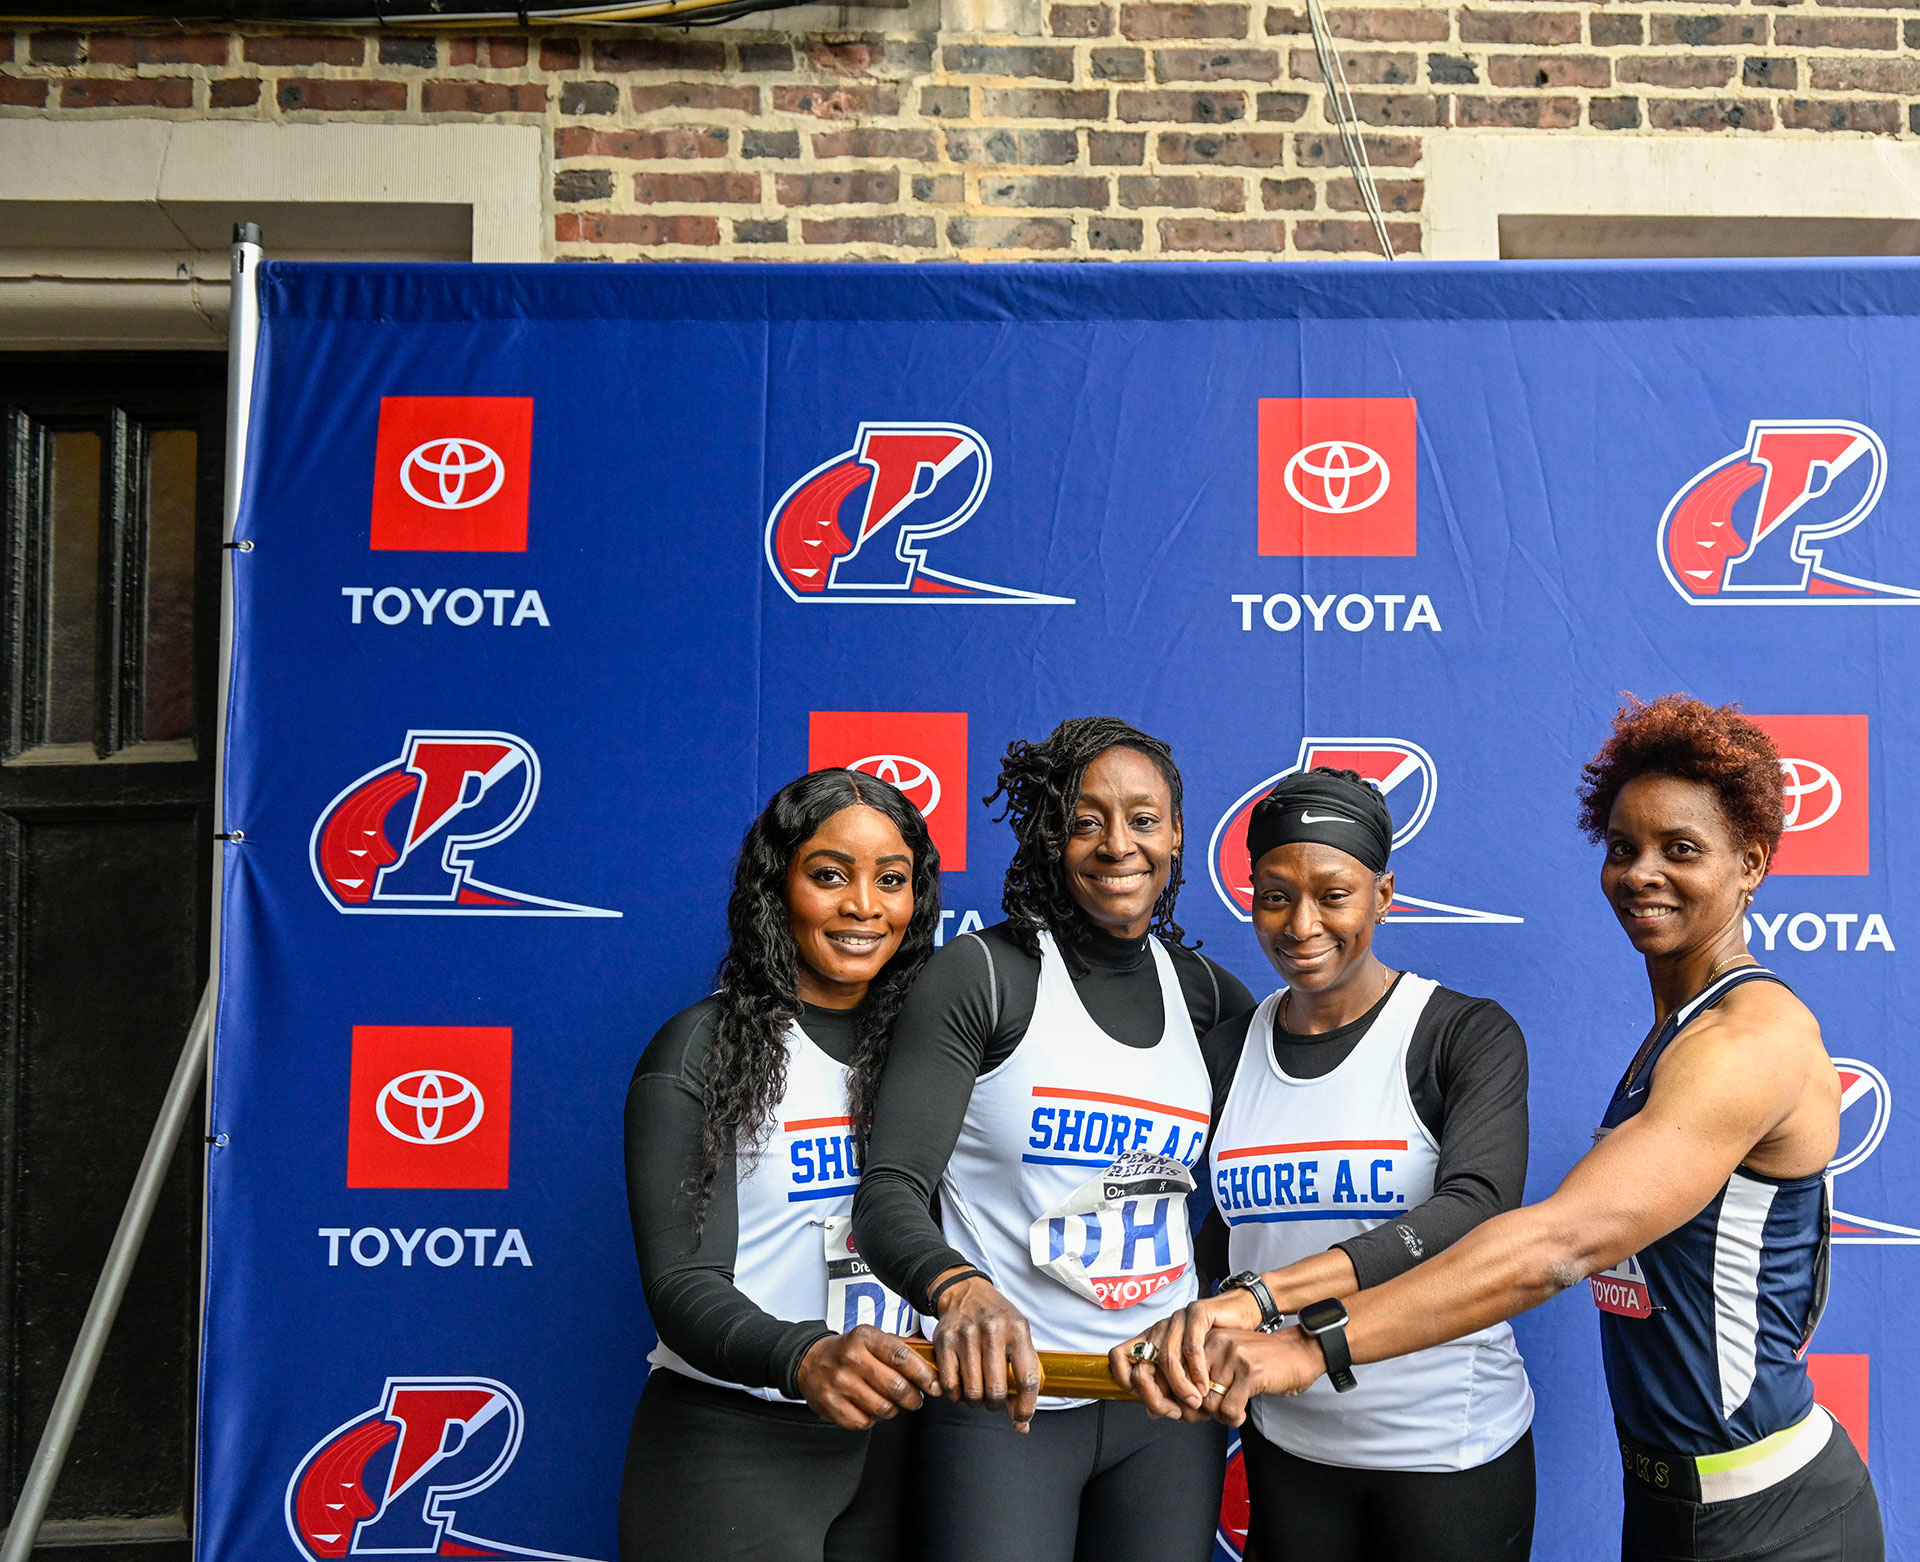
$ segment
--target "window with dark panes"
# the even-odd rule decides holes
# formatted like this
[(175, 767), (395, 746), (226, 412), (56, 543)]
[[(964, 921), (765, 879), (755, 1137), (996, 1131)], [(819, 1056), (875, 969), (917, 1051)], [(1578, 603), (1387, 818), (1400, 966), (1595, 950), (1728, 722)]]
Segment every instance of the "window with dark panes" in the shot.
[[(0, 1524), (9, 1518), (207, 974), (225, 371), (220, 355), (0, 355), (0, 958)], [(35, 1555), (66, 1562), (184, 1562), (189, 1554), (192, 1430), (200, 1259), (201, 1135), (197, 1124), (177, 1155)]]

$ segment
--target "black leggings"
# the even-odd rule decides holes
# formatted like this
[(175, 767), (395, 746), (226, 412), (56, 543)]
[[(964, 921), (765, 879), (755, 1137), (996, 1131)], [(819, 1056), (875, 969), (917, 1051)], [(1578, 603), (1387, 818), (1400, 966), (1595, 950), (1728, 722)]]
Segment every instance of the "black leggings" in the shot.
[(667, 1368), (650, 1374), (633, 1422), (624, 1471), (620, 1516), (620, 1562), (712, 1562), (735, 1558), (764, 1562), (896, 1562), (901, 1553), (901, 1521), (916, 1416), (900, 1415), (867, 1433), (850, 1432), (821, 1421), (808, 1407), (763, 1401), (740, 1391), (697, 1382)]
[(1211, 1562), (1224, 1476), (1226, 1430), (1211, 1422), (1192, 1425), (1154, 1418), (1136, 1401), (1098, 1403), (1073, 1409), (1040, 1410), (1026, 1435), (1015, 1433), (1005, 1413), (933, 1398), (920, 1414), (914, 1528), (922, 1562), (998, 1562)]
[(1248, 1424), (1241, 1432), (1251, 1508), (1250, 1547), (1257, 1562), (1523, 1562), (1530, 1556), (1535, 1512), (1535, 1472), (1530, 1431), (1502, 1455), (1480, 1466), (1457, 1472), (1390, 1471), (1332, 1466), (1297, 1457), (1264, 1438)]

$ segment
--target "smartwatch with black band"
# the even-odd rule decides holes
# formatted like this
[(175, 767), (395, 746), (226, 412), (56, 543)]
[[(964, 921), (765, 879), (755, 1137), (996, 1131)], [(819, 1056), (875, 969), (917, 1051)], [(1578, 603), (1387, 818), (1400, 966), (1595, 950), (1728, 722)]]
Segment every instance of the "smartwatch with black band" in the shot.
[(1357, 1386), (1345, 1330), (1350, 1314), (1338, 1299), (1327, 1299), (1310, 1304), (1300, 1310), (1299, 1319), (1301, 1329), (1318, 1340), (1326, 1360), (1329, 1381), (1337, 1392), (1347, 1392)]
[(1258, 1272), (1248, 1270), (1233, 1274), (1220, 1283), (1217, 1289), (1219, 1294), (1234, 1289), (1244, 1289), (1252, 1295), (1260, 1310), (1259, 1332), (1273, 1333), (1283, 1326), (1284, 1316)]

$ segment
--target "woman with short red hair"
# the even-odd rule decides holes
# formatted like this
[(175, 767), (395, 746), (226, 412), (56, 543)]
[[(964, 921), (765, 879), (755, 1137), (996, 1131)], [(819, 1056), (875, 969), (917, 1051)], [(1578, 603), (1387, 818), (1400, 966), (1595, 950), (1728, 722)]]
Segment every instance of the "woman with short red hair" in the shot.
[(1343, 1323), (1309, 1332), (1212, 1331), (1192, 1360), (1141, 1368), (1115, 1352), (1115, 1373), (1157, 1372), (1188, 1413), (1240, 1424), (1254, 1394), (1297, 1395), (1331, 1368), (1364, 1378), (1367, 1366), (1492, 1326), (1587, 1278), (1601, 1314), (1603, 1353), (1624, 1469), (1623, 1562), (1766, 1558), (1778, 1562), (1879, 1562), (1885, 1550), (1873, 1483), (1847, 1435), (1815, 1401), (1802, 1357), (1826, 1302), (1830, 1216), (1824, 1173), (1837, 1145), (1841, 1089), (1812, 1014), (1746, 950), (1742, 915), (1765, 877), (1784, 819), (1779, 757), (1768, 737), (1730, 707), (1673, 695), (1620, 710), (1611, 737), (1585, 769), (1580, 824), (1604, 848), (1601, 889), (1646, 966), (1654, 1021), (1615, 1089), (1592, 1148), (1550, 1198), (1489, 1220), (1440, 1255), (1352, 1299)]

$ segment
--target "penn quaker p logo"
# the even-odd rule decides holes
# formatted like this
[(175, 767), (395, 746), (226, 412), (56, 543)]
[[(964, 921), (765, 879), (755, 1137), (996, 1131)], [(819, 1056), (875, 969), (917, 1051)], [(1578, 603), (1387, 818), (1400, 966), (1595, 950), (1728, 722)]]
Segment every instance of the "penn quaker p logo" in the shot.
[[(1413, 841), (1430, 818), (1437, 794), (1437, 770), (1428, 751), (1413, 742), (1391, 738), (1306, 738), (1302, 740), (1297, 764), (1258, 783), (1230, 805), (1215, 828), (1210, 843), (1209, 862), (1216, 891), (1232, 913), (1243, 923), (1253, 920), (1252, 866), (1246, 848), (1246, 826), (1256, 803), (1283, 777), (1318, 767), (1353, 770), (1382, 790), (1396, 823), (1392, 844), (1396, 851)], [(1387, 920), (1399, 922), (1517, 924), (1521, 917), (1473, 909), (1404, 894), (1397, 889)]]
[(1258, 412), (1258, 552), (1264, 556), (1414, 556), (1417, 550), (1416, 403), (1412, 398), (1300, 398), (1260, 400)]
[(809, 769), (844, 766), (896, 786), (921, 812), (940, 858), (943, 871), (964, 871), (966, 867), (968, 720), (966, 712), (815, 712), (809, 718)]
[(299, 1553), (310, 1562), (356, 1557), (517, 1558), (581, 1562), (567, 1554), (485, 1539), (460, 1528), (459, 1508), (503, 1479), (520, 1450), (526, 1417), (516, 1393), (504, 1383), (484, 1377), (389, 1377), (380, 1403), (336, 1428), (311, 1449), (290, 1477), (284, 1500), (285, 1523)]
[(523, 552), (527, 551), (533, 399), (521, 397), (382, 397), (376, 449), (370, 543), (374, 551)]
[(1786, 807), (1784, 831), (1770, 867), (1771, 874), (1857, 876), (1871, 872), (1868, 745), (1869, 719), (1867, 715), (1751, 715), (1747, 717), (1772, 738), (1781, 755)]
[(1885, 1075), (1872, 1065), (1856, 1059), (1835, 1057), (1833, 1062), (1842, 1086), (1840, 1140), (1827, 1174), (1834, 1189), (1831, 1228), (1833, 1243), (1849, 1245), (1920, 1245), (1920, 1230), (1878, 1219), (1843, 1212), (1837, 1207), (1842, 1197), (1851, 1205), (1855, 1197), (1840, 1190), (1839, 1179), (1864, 1165), (1879, 1147), (1891, 1122), (1891, 1092)]
[(520, 829), (532, 812), (540, 787), (539, 760), (524, 739), (501, 732), (416, 731), (408, 733), (400, 754), (350, 784), (323, 810), (310, 835), (310, 863), (317, 883), (338, 912), (350, 914), (618, 917), (622, 913), (547, 898), (487, 882), (478, 877), (476, 858)]
[(351, 1188), (508, 1188), (511, 1115), (512, 1030), (505, 1027), (355, 1025), (353, 1029), (348, 1115), (347, 1186)]
[(1661, 565), (1675, 591), (1693, 605), (1730, 606), (1920, 604), (1920, 589), (1882, 582), (1843, 570), (1846, 551), (1828, 546), (1867, 520), (1881, 496), (1887, 475), (1887, 450), (1876, 431), (1852, 421), (1756, 420), (1750, 424), (1746, 445), (1697, 474), (1670, 501), (1657, 529)]
[(934, 569), (927, 562), (927, 544), (962, 527), (977, 512), (989, 489), (993, 466), (988, 445), (977, 432), (957, 424), (862, 422), (853, 447), (814, 468), (785, 492), (768, 517), (764, 543), (768, 565), (786, 593), (797, 602), (865, 603), (1070, 604), (1073, 600), (994, 585)]

